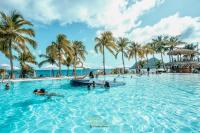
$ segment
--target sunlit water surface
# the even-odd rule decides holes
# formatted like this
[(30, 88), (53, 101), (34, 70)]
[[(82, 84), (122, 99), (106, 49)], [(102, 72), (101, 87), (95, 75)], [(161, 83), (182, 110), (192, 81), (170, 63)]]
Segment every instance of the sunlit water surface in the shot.
[[(69, 80), (55, 80), (26, 82), (20, 82), (12, 84), (12, 89), (8, 90), (4, 90), (4, 85), (1, 83), (0, 94), (0, 133), (29, 133), (47, 133), (51, 132), (60, 133), (66, 133), (71, 132), (80, 133), (84, 133), (88, 132), (93, 133), (99, 133), (103, 132), (112, 133), (152, 132), (158, 133), (161, 132), (171, 133), (178, 132), (182, 133), (195, 132), (200, 132), (200, 75), (194, 74), (160, 74), (162, 75), (138, 76), (133, 76), (133, 79), (129, 74), (124, 78), (118, 78), (118, 80), (127, 82), (125, 86), (111, 88), (108, 91), (103, 88), (98, 87), (90, 91), (88, 91), (86, 87), (74, 88), (69, 85)], [(31, 92), (36, 88), (41, 88), (41, 87), (46, 89), (49, 92), (53, 92), (64, 95), (64, 98), (60, 97), (53, 97), (50, 99), (44, 96), (36, 96)], [(111, 76), (106, 78), (113, 80), (114, 76)]]

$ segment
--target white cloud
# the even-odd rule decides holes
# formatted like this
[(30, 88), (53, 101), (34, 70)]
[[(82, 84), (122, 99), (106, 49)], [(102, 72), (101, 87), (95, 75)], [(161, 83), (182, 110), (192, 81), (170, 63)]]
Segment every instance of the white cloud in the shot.
[(123, 35), (131, 29), (135, 28), (140, 24), (139, 17), (149, 10), (162, 3), (165, 0), (134, 0), (134, 2), (131, 0), (64, 0), (60, 1), (54, 0), (44, 0), (40, 1), (32, 0), (8, 0), (4, 1), (0, 1), (0, 8), (4, 11), (13, 10), (11, 9), (16, 9), (23, 13), (24, 16), (30, 19), (46, 24), (50, 23), (53, 21), (58, 21), (62, 24), (65, 24), (75, 22), (82, 22), (87, 23), (90, 27), (100, 28), (104, 30), (109, 30), (113, 31), (116, 36)]
[[(54, 21), (58, 21), (62, 24), (67, 24), (75, 22), (83, 22), (89, 25), (89, 26), (97, 28), (97, 35), (102, 31), (107, 30), (111, 30), (115, 36), (128, 36), (129, 38), (142, 43), (150, 41), (154, 37), (160, 35), (182, 35), (183, 39), (187, 41), (200, 41), (199, 37), (200, 33), (200, 18), (193, 18), (189, 16), (182, 17), (177, 13), (171, 16), (162, 19), (157, 23), (151, 26), (139, 27), (141, 22), (138, 18), (143, 15), (150, 10), (159, 5), (163, 3), (165, 0), (92, 0), (63, 0), (61, 3), (56, 0), (44, 0), (40, 1), (32, 0), (8, 0), (4, 1), (0, 1), (0, 9), (4, 11), (9, 11), (15, 9), (19, 10), (27, 18), (39, 22), (46, 24), (48, 24)], [(95, 55), (93, 51), (90, 53)]]
[(130, 38), (134, 38), (137, 42), (144, 43), (151, 41), (151, 39), (159, 35), (170, 35), (172, 36), (181, 35), (182, 39), (189, 42), (199, 42), (200, 40), (199, 35), (200, 37), (200, 18), (196, 17), (197, 18), (193, 18), (189, 16), (186, 16), (182, 17), (177, 13), (173, 15), (162, 19), (157, 23), (152, 26), (147, 26), (139, 28), (134, 29), (129, 36)]

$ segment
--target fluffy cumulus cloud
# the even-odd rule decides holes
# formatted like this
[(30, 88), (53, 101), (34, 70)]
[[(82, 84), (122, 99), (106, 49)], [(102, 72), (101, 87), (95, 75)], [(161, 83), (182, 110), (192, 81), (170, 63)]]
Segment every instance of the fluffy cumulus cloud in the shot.
[(134, 29), (129, 36), (130, 38), (134, 38), (134, 40), (136, 40), (141, 43), (149, 42), (151, 39), (159, 35), (167, 35), (174, 36), (179, 35), (181, 38), (182, 39), (189, 42), (199, 42), (200, 40), (199, 35), (200, 37), (200, 18), (198, 17), (193, 18), (189, 16), (186, 16), (182, 17), (177, 13), (173, 15), (162, 19), (157, 23), (152, 26), (147, 26)]
[(130, 30), (136, 27), (140, 24), (139, 17), (149, 10), (162, 3), (165, 0), (64, 0), (60, 1), (54, 0), (40, 0), (42, 1), (34, 0), (4, 0), (0, 2), (0, 9), (7, 11), (11, 9), (16, 9), (23, 13), (26, 17), (39, 22), (46, 24), (48, 24), (54, 21), (58, 21), (62, 24), (66, 24), (74, 22), (82, 22), (86, 23), (92, 27), (99, 28), (102, 30), (110, 30), (114, 32), (116, 36), (123, 35)]
[(23, 13), (26, 18), (45, 24), (49, 24), (54, 21), (58, 21), (61, 25), (69, 24), (75, 22), (82, 22), (87, 24), (93, 28), (97, 28), (97, 34), (105, 30), (109, 30), (113, 32), (115, 36), (127, 36), (131, 39), (142, 43), (150, 41), (154, 37), (160, 35), (181, 35), (183, 40), (192, 41), (200, 41), (198, 37), (200, 34), (200, 19), (187, 16), (182, 17), (177, 13), (171, 16), (162, 19), (157, 23), (153, 25), (141, 27), (140, 25), (141, 21), (139, 18), (143, 15), (150, 10), (163, 3), (166, 0), (64, 0), (60, 1), (56, 0), (0, 0), (0, 9), (7, 12), (12, 9), (16, 9)]

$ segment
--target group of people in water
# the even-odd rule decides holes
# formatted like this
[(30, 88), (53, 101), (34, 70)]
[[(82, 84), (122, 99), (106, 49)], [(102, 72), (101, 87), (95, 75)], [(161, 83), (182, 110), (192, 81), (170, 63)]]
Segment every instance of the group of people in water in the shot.
[[(88, 90), (92, 89), (91, 88), (92, 86), (93, 90), (96, 86), (95, 79), (94, 81), (94, 76), (93, 72), (90, 72), (89, 75), (90, 81), (91, 83), (87, 85)], [(104, 85), (102, 86), (106, 89), (109, 89), (110, 87), (110, 85), (108, 81), (105, 81)], [(97, 76), (96, 77), (97, 79)]]
[[(142, 75), (142, 72), (140, 67), (137, 67), (136, 70), (136, 74), (138, 74)], [(148, 66), (147, 71), (147, 75), (151, 74), (150, 73), (150, 68)]]
[[(47, 96), (47, 98), (51, 98), (52, 96), (63, 97), (65, 96), (63, 95), (62, 95), (55, 93), (48, 93), (45, 89), (41, 88), (42, 89), (36, 89), (32, 92), (35, 94), (41, 96)], [(5, 90), (9, 90), (10, 89), (10, 85), (11, 84), (7, 83), (5, 85)]]

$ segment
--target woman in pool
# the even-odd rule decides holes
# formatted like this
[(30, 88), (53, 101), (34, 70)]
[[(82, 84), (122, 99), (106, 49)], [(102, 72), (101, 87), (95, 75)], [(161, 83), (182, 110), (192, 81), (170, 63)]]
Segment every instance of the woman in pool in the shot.
[(6, 83), (5, 88), (7, 90), (11, 89), (10, 88), (10, 87), (9, 83)]
[(94, 78), (94, 75), (92, 71), (89, 73), (89, 78), (92, 79)]
[(45, 95), (47, 92), (46, 93), (45, 89), (36, 89), (32, 92), (35, 94), (40, 95)]
[(64, 95), (62, 95), (54, 93), (49, 93), (46, 91), (44, 90), (46, 89), (36, 89), (32, 92), (37, 95), (48, 96), (49, 99), (51, 96), (55, 96), (64, 97)]
[(110, 89), (110, 85), (108, 81), (106, 81), (104, 85), (105, 89)]

